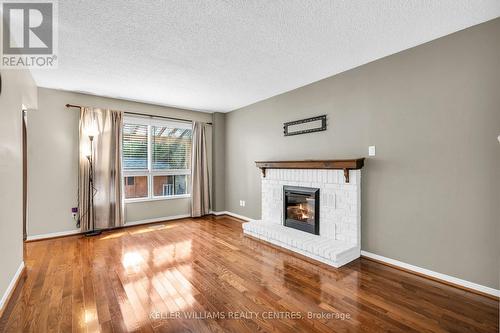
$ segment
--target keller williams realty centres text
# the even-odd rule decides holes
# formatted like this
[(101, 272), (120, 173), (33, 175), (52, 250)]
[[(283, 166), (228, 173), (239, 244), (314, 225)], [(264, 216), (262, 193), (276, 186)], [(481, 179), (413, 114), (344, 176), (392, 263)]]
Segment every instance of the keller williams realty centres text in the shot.
[(352, 317), (349, 313), (335, 312), (290, 312), (286, 311), (274, 312), (256, 312), (248, 311), (222, 312), (214, 312), (202, 311), (198, 312), (194, 311), (188, 311), (166, 312), (154, 311), (150, 313), (150, 320), (164, 320), (193, 319), (197, 320), (212, 319), (218, 319), (222, 320), (227, 319), (231, 320), (232, 319), (252, 319), (275, 320), (289, 319), (293, 320), (308, 319), (325, 319), (348, 320)]

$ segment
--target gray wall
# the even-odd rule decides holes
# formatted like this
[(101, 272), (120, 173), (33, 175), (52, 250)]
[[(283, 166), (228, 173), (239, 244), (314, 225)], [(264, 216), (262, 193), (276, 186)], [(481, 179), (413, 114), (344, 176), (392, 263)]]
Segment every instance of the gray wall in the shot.
[(213, 182), (213, 194), (212, 207), (215, 212), (220, 212), (225, 210), (225, 162), (226, 158), (225, 151), (226, 134), (225, 113), (214, 113), (213, 116)]
[[(498, 289), (499, 285), (498, 258), (499, 249), (500, 183), (500, 146), (496, 138), (500, 131), (500, 18), (340, 74), (227, 114), (226, 121), (225, 210), (253, 218), (260, 218), (260, 173), (253, 163), (257, 160), (315, 159), (331, 159), (367, 156), (368, 145), (376, 145), (378, 156), (368, 159), (362, 174), (362, 249), (384, 256)], [(328, 128), (325, 132), (283, 138), (282, 126), (284, 122), (322, 114), (328, 114)], [(239, 207), (239, 199), (246, 200), (246, 207)]]
[[(2, 91), (0, 95), (0, 225), (0, 298), (4, 296), (7, 288), (23, 260), (22, 186), (23, 182), (22, 171), (22, 106), (32, 109), (37, 108), (37, 90), (30, 73), (26, 70), (11, 70), (0, 70), (2, 78)], [(38, 112), (34, 110), (29, 112)]]
[[(78, 125), (79, 113), (78, 109), (65, 109), (65, 103), (115, 109), (119, 110), (211, 122), (213, 118), (211, 114), (133, 102), (90, 95), (49, 89), (39, 88), (39, 111), (28, 114), (28, 236), (74, 230), (76, 227), (71, 215), (71, 207), (77, 206), (78, 144)], [(189, 198), (128, 203), (125, 206), (125, 221), (130, 222), (165, 217), (189, 214)]]

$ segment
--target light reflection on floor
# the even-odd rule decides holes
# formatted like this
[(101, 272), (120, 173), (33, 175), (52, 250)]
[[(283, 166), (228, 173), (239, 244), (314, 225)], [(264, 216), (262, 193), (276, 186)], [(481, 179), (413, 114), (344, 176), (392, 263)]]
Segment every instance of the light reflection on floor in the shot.
[(98, 325), (97, 320), (97, 314), (96, 309), (85, 309), (83, 315), (83, 319), (87, 327), (95, 327)]
[[(128, 249), (121, 254), (121, 263), (125, 273), (124, 281), (124, 289), (128, 296), (132, 298), (136, 297), (140, 303), (147, 303), (147, 299), (156, 294), (161, 298), (150, 303), (148, 307), (143, 308), (146, 313), (139, 313), (135, 312), (135, 316), (124, 316), (124, 322), (127, 328), (133, 331), (136, 327), (136, 320), (143, 321), (148, 319), (150, 312), (159, 312), (182, 311), (191, 309), (196, 302), (190, 281), (192, 277), (192, 268), (190, 263), (182, 263), (191, 259), (192, 253), (192, 240), (188, 239), (146, 249), (137, 248), (132, 251)], [(160, 225), (146, 226), (136, 229), (119, 232), (104, 236), (100, 240), (118, 239), (124, 236), (133, 236), (140, 235), (154, 231), (161, 231), (178, 227), (174, 224)], [(96, 315), (86, 310), (84, 314), (85, 322), (96, 320)], [(125, 313), (130, 305), (120, 302), (120, 307)], [(155, 272), (152, 278), (149, 273)]]
[(127, 252), (123, 255), (122, 262), (123, 267), (128, 270), (132, 269), (137, 272), (140, 268), (140, 264), (144, 262), (144, 259), (142, 255), (137, 251), (130, 251), (132, 252)]
[(185, 241), (177, 242), (173, 244), (166, 245), (153, 249), (153, 262), (156, 267), (160, 267), (164, 265), (173, 263), (177, 261), (182, 261), (190, 258), (192, 251), (192, 240), (187, 240)]
[(152, 226), (148, 228), (145, 228), (137, 230), (131, 231), (130, 234), (134, 235), (139, 234), (146, 233), (150, 232), (163, 230), (170, 229), (177, 227), (177, 225), (164, 225), (162, 226), (153, 228)]
[(128, 232), (126, 231), (122, 232), (118, 232), (110, 234), (106, 236), (101, 237), (99, 240), (105, 240), (118, 238), (128, 234)]
[(146, 233), (154, 231), (164, 230), (171, 229), (177, 227), (177, 225), (162, 225), (158, 226), (153, 225), (149, 226), (146, 226), (146, 227), (135, 230), (118, 232), (114, 232), (100, 238), (98, 239), (101, 240), (105, 240), (118, 238), (122, 237), (126, 235), (134, 235)]
[[(166, 279), (176, 288), (171, 289), (176, 295), (171, 295), (174, 299), (175, 304), (179, 307), (179, 311), (191, 309), (195, 301), (192, 288), (189, 282), (192, 276), (192, 269), (190, 264), (182, 264), (184, 265), (179, 265), (174, 268), (170, 269), (158, 274), (162, 274), (164, 279)], [(160, 280), (163, 277), (159, 276)]]

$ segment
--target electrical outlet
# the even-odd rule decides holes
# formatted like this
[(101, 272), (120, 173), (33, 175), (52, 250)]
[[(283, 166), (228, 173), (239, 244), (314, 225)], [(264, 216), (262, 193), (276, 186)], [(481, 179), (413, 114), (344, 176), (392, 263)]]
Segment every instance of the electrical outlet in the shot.
[(375, 156), (376, 154), (376, 147), (374, 146), (369, 146), (369, 148), (368, 155), (371, 156)]
[(75, 221), (78, 215), (78, 207), (74, 207), (70, 210), (72, 211), (72, 216)]
[(244, 200), (240, 200), (240, 205), (241, 207), (245, 207), (245, 203), (246, 204)]

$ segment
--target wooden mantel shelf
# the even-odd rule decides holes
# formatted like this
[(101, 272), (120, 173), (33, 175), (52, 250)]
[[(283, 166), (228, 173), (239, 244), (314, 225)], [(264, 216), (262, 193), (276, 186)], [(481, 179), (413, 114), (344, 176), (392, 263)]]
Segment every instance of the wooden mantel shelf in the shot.
[(256, 161), (256, 166), (261, 169), (263, 177), (267, 176), (266, 175), (266, 169), (333, 169), (344, 170), (344, 175), (346, 183), (350, 182), (349, 181), (349, 170), (354, 170), (363, 168), (364, 162), (364, 158), (359, 158), (355, 159), (333, 160), (313, 160), (291, 161)]

